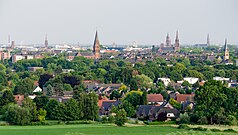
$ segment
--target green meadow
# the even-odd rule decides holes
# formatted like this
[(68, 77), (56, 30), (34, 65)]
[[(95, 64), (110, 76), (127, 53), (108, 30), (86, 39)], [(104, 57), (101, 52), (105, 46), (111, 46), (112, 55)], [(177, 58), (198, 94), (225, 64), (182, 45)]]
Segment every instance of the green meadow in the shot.
[(234, 135), (238, 133), (210, 132), (212, 131), (193, 131), (181, 129), (177, 129), (176, 127), (168, 126), (159, 126), (129, 125), (122, 127), (118, 127), (114, 125), (110, 124), (82, 124), (78, 125), (62, 125), (40, 126), (0, 126), (0, 135)]

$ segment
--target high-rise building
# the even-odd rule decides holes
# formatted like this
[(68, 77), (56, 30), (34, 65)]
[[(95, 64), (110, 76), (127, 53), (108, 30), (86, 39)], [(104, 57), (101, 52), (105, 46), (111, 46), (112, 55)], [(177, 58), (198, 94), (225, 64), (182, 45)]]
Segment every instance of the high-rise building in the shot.
[(100, 45), (98, 37), (98, 32), (96, 31), (94, 42), (93, 49), (93, 51), (95, 59), (99, 59), (101, 57), (100, 54)]
[(15, 41), (11, 41), (11, 49), (14, 49), (15, 47)]
[(44, 43), (46, 50), (48, 48), (48, 44), (47, 33), (45, 36), (45, 45)]
[(167, 33), (166, 40), (166, 46), (169, 47), (171, 46), (171, 41), (169, 35), (169, 33)]
[(224, 58), (223, 59), (224, 61), (229, 60), (229, 51), (227, 45), (227, 39), (225, 39), (224, 53)]

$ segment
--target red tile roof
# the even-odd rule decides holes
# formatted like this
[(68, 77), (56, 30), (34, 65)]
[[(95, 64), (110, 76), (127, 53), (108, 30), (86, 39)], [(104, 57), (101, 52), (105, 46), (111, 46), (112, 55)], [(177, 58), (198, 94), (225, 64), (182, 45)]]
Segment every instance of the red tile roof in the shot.
[(187, 100), (188, 98), (192, 98), (196, 95), (194, 94), (177, 94), (176, 96), (176, 100), (181, 103), (182, 102), (188, 101)]
[(147, 94), (147, 102), (163, 102), (163, 100), (164, 100), (162, 95), (160, 94)]

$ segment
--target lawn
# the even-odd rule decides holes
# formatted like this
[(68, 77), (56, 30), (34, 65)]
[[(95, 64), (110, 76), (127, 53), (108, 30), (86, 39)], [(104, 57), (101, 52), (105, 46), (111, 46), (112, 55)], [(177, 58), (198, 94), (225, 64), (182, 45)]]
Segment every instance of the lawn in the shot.
[(118, 127), (113, 125), (101, 124), (82, 124), (78, 125), (63, 125), (41, 126), (0, 126), (0, 135), (180, 135), (178, 134), (185, 135), (217, 135), (215, 134), (222, 135), (235, 135), (235, 133), (223, 133), (205, 132), (191, 131), (179, 129), (169, 126), (134, 126)]

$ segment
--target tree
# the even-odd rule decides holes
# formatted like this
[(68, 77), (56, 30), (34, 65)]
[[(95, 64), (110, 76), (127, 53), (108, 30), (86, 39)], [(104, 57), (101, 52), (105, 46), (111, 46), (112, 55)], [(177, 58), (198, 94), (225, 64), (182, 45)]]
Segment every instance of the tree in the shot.
[(21, 82), (17, 84), (14, 90), (14, 93), (17, 94), (25, 95), (32, 94), (32, 93), (34, 89), (34, 81), (27, 77), (28, 78), (24, 78)]
[(133, 81), (134, 79), (139, 89), (146, 89), (151, 88), (153, 84), (153, 80), (147, 76), (143, 74), (141, 75), (135, 75), (137, 76), (133, 77)]
[(115, 118), (115, 124), (118, 126), (122, 126), (126, 123), (124, 122), (127, 122), (127, 116), (126, 118), (127, 115), (125, 110), (124, 109), (121, 109), (117, 110)]
[(135, 115), (136, 112), (134, 107), (133, 107), (131, 103), (130, 103), (126, 100), (124, 100), (122, 104), (118, 106), (118, 108), (123, 109), (126, 111), (128, 117), (136, 116)]
[(35, 101), (38, 111), (40, 108), (45, 109), (47, 104), (49, 100), (50, 99), (46, 96), (38, 96), (34, 98), (34, 103)]
[(42, 74), (44, 75), (40, 75), (40, 78), (38, 82), (40, 87), (43, 89), (43, 87), (47, 81), (49, 81), (52, 77), (53, 79), (53, 75), (49, 74)]
[(175, 108), (179, 110), (181, 110), (181, 104), (172, 98), (170, 98), (169, 103)]
[(121, 95), (118, 90), (114, 90), (110, 95), (110, 100), (113, 100), (115, 98), (117, 101), (121, 96)]
[(97, 104), (98, 100), (98, 95), (97, 97), (96, 93), (92, 92), (93, 93), (86, 94), (86, 96), (84, 98), (84, 103), (85, 104), (81, 103), (83, 107), (81, 108), (83, 108), (84, 118), (88, 120), (88, 119), (91, 120), (95, 120), (98, 116), (98, 102)]
[(64, 90), (67, 91), (72, 91), (73, 89), (70, 84), (64, 84), (63, 87), (64, 85)]
[(82, 115), (81, 110), (82, 112), (81, 107), (81, 105), (74, 99), (72, 98), (70, 99), (65, 103), (66, 107), (65, 114), (67, 118), (67, 120), (73, 121), (71, 120), (77, 120), (81, 119)]
[(53, 112), (55, 109), (59, 104), (57, 100), (53, 99), (52, 99), (48, 101), (45, 107), (45, 108), (47, 112), (47, 113), (46, 117), (50, 119), (53, 119), (54, 118), (53, 113)]
[(26, 125), (30, 123), (31, 119), (31, 115), (29, 109), (21, 107), (15, 104), (13, 105), (9, 105), (4, 117), (6, 121), (12, 124), (21, 125)]
[(219, 108), (223, 106), (223, 103), (227, 100), (227, 96), (223, 93), (223, 89), (224, 87), (222, 83), (223, 82), (211, 80), (207, 82), (205, 82), (204, 86), (200, 87), (199, 89), (195, 91), (195, 105), (196, 103), (195, 109), (195, 113), (201, 114), (200, 115), (200, 117), (206, 117), (209, 121), (210, 124), (213, 124), (215, 118), (215, 114), (217, 114), (219, 110)]
[(45, 109), (44, 111), (42, 108), (38, 111), (38, 120), (41, 122), (45, 121), (45, 117), (47, 113)]
[(14, 97), (12, 92), (10, 90), (6, 90), (5, 92), (4, 90), (2, 97), (0, 97), (0, 107), (1, 107), (10, 103), (15, 103), (16, 101), (15, 102), (15, 97)]
[(38, 119), (38, 114), (36, 105), (31, 98), (27, 97), (23, 99), (25, 100), (22, 101), (22, 107), (26, 108), (30, 111), (31, 115), (31, 121), (37, 121)]
[(66, 121), (67, 119), (67, 115), (66, 117), (65, 111), (67, 108), (65, 104), (61, 103), (59, 103), (54, 109), (52, 113), (53, 119), (58, 120)]
[(132, 92), (128, 92), (125, 96), (123, 100), (127, 100), (131, 105), (132, 103), (132, 106), (137, 107), (139, 105), (145, 105), (143, 104), (147, 101), (144, 101), (144, 98), (142, 96), (143, 92), (137, 91), (130, 91)]

